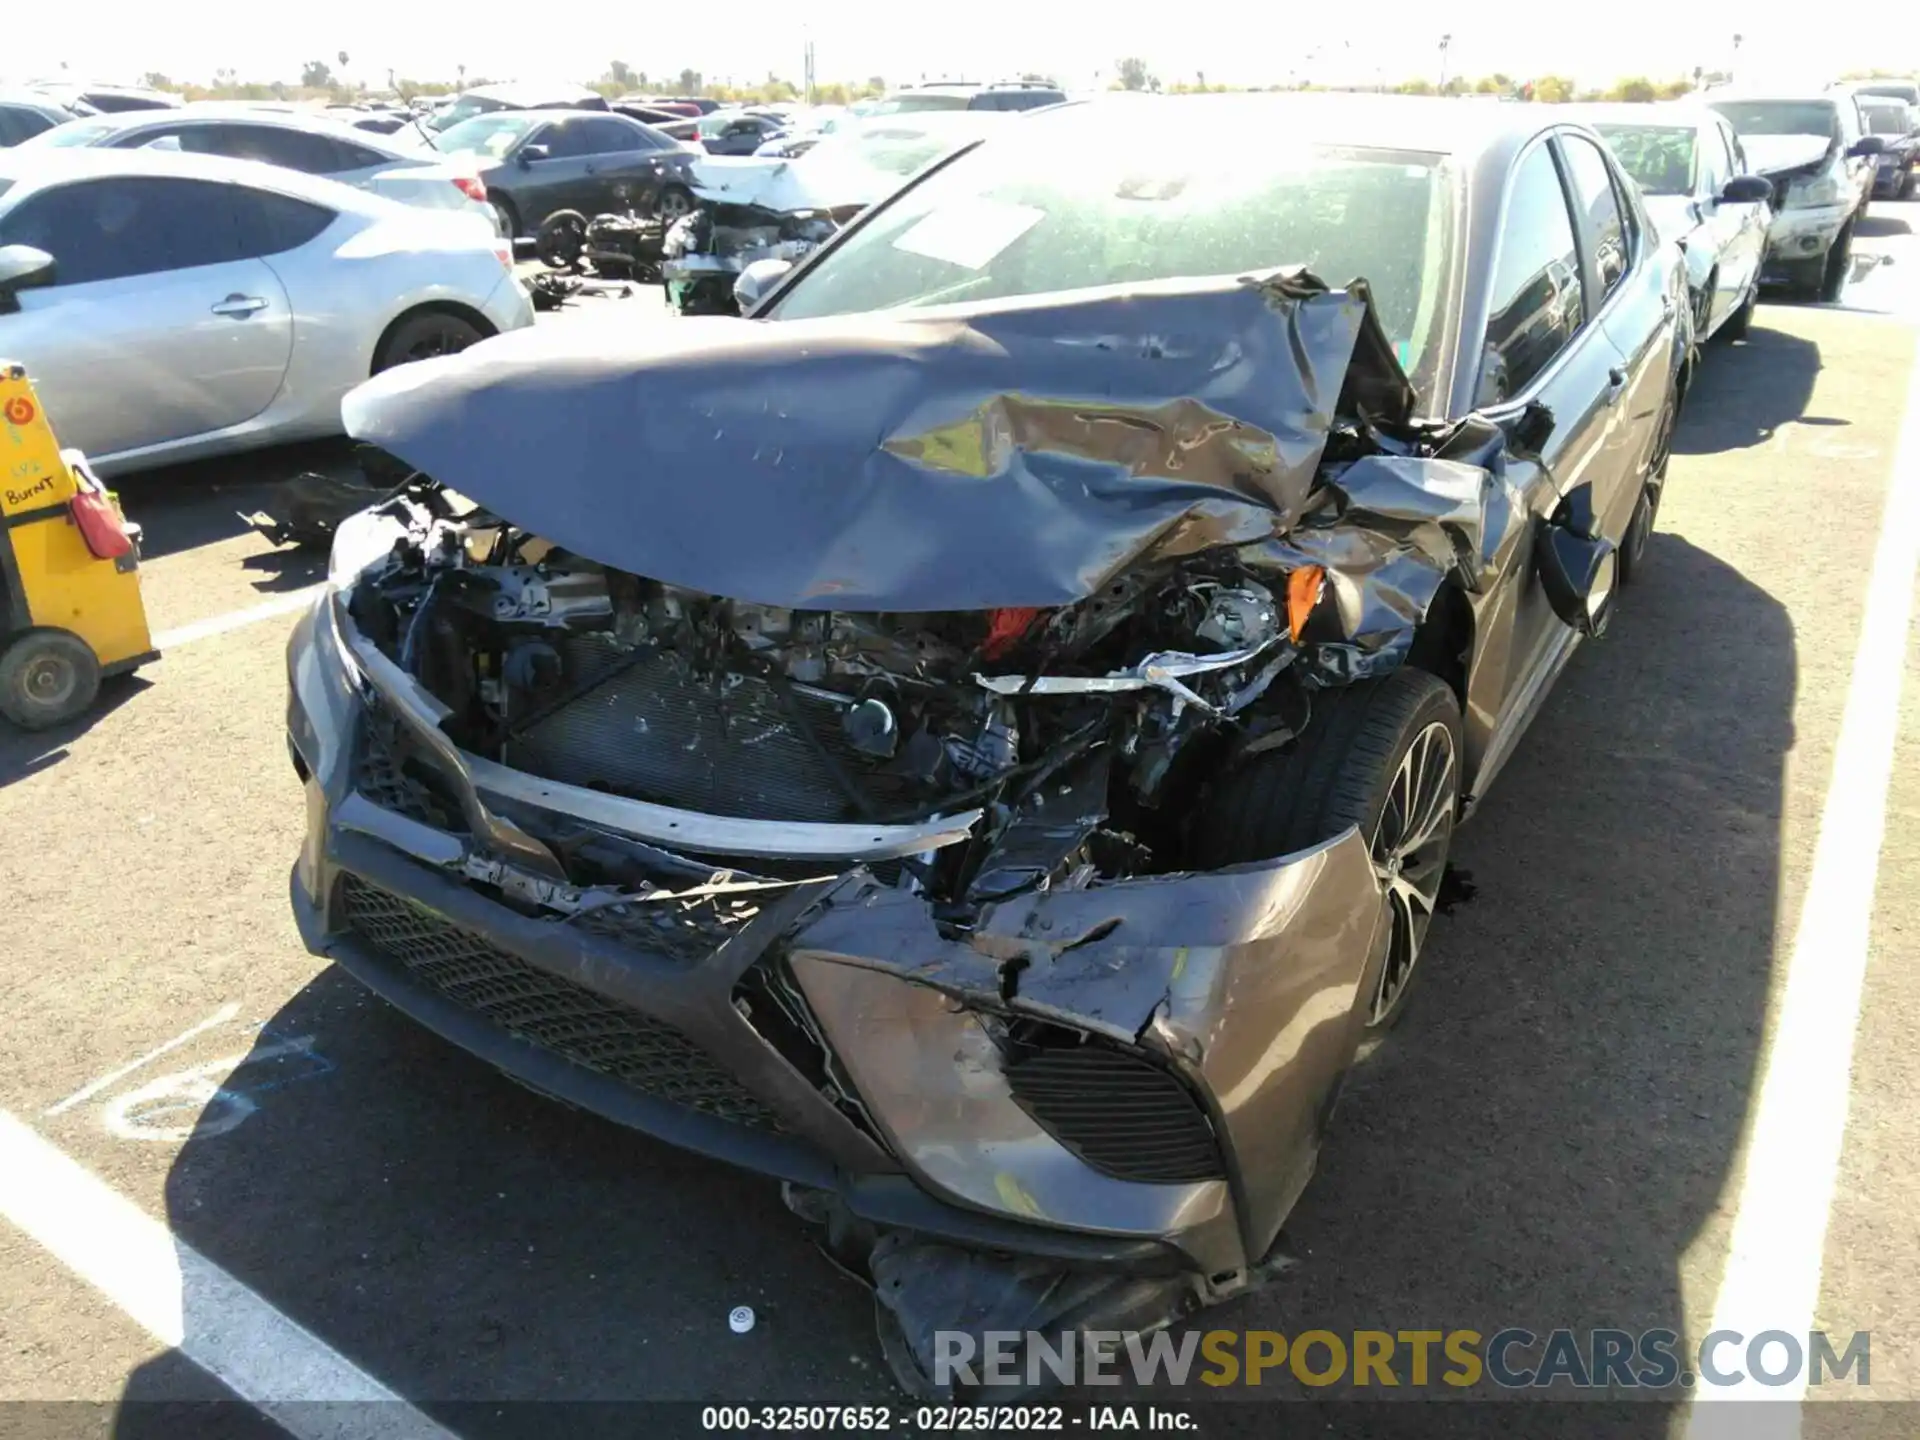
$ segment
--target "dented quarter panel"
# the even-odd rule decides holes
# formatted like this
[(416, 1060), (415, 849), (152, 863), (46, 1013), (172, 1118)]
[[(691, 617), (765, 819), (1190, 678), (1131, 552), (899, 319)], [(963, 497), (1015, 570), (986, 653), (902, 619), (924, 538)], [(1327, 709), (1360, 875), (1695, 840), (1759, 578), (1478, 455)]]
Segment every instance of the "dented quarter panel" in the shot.
[[(843, 886), (831, 905), (794, 935), (792, 954), (797, 971), (834, 964), (880, 971), (944, 993), (971, 1008), (1029, 1014), (1159, 1050), (1195, 1075), (1216, 1099), (1243, 1198), (1249, 1254), (1261, 1254), (1310, 1174), (1326, 1105), (1357, 1044), (1365, 984), (1379, 957), (1385, 909), (1364, 840), (1352, 829), (1308, 852), (1215, 872), (1129, 880), (1082, 890), (1040, 893), (988, 908), (970, 940), (945, 940), (920, 899), (897, 890)], [(971, 1201), (1008, 1209), (1007, 1202), (970, 1194)]]

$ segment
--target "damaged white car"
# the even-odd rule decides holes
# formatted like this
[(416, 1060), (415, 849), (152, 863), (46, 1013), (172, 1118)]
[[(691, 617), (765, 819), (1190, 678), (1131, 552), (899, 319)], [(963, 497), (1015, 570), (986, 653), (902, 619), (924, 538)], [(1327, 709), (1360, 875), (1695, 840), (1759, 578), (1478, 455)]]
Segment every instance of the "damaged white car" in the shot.
[(1644, 564), (1690, 350), (1684, 273), (1595, 135), (1541, 107), (1259, 97), (1060, 107), (1009, 126), (866, 213), (742, 318), (523, 333), (375, 379), (348, 400), (348, 428), (414, 474), (389, 500), (340, 527), (330, 592), (301, 620), (290, 645), (290, 743), (309, 809), (291, 900), (304, 940), (421, 1022), (536, 1088), (641, 1131), (781, 1179), (788, 1200), (874, 1288), (884, 1350), (903, 1385), (941, 1394), (935, 1332), (1148, 1332), (1284, 1272), (1286, 1218), (1309, 1180), (1341, 1080), (1363, 1038), (1403, 1012), (1442, 899), (1450, 844), (1574, 651)]

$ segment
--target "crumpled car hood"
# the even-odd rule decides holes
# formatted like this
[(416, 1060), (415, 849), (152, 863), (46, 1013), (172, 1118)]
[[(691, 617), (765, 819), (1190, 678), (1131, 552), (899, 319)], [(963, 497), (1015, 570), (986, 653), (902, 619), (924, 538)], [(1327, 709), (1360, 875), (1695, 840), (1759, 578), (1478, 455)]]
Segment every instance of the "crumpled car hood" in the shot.
[(691, 164), (693, 190), (700, 198), (714, 202), (763, 208), (778, 213), (839, 209), (868, 205), (899, 186), (900, 178), (860, 167), (836, 164), (810, 156), (792, 158), (704, 156)]
[(515, 524), (601, 564), (714, 594), (785, 607), (918, 611), (1057, 606), (1080, 601), (1139, 560), (1270, 538), (1289, 529), (1306, 505), (1343, 387), (1372, 413), (1405, 412), (1413, 402), (1363, 292), (1331, 291), (1301, 272), (1180, 282), (791, 323), (712, 318), (594, 330), (590, 347), (566, 324), (513, 332), (451, 357), (393, 369), (358, 387), (342, 405), (346, 429)]
[(1754, 173), (1764, 175), (1778, 174), (1816, 164), (1823, 159), (1833, 142), (1825, 135), (1742, 135), (1739, 140)]

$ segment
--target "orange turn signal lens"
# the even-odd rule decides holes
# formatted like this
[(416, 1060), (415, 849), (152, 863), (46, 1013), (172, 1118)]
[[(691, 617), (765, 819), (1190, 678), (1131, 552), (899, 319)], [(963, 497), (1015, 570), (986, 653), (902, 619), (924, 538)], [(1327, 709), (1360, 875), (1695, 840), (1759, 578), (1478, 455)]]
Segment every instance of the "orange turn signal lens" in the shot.
[(1312, 610), (1318, 603), (1324, 588), (1325, 572), (1321, 566), (1308, 565), (1290, 572), (1287, 578), (1287, 611), (1290, 639), (1297, 644)]

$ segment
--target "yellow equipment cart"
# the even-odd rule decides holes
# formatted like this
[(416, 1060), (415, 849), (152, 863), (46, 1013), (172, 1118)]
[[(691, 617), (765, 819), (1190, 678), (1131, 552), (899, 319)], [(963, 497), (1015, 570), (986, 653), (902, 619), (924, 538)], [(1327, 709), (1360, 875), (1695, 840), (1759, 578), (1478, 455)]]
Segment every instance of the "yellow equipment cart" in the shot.
[(102, 676), (125, 672), (156, 658), (139, 586), (139, 528), (126, 522), (115, 499), (89, 470), (79, 451), (61, 451), (23, 366), (0, 360), (0, 715), (26, 729), (42, 729), (80, 715), (93, 703)]

